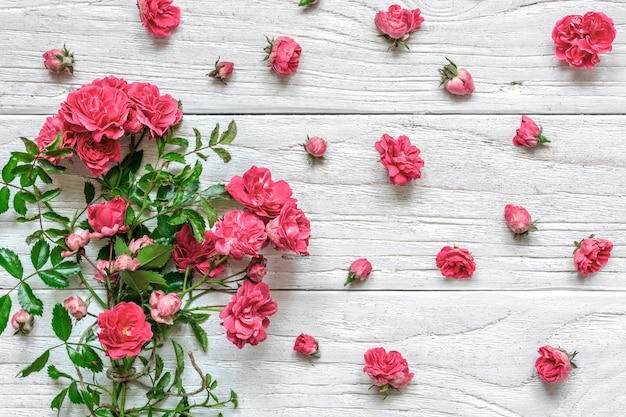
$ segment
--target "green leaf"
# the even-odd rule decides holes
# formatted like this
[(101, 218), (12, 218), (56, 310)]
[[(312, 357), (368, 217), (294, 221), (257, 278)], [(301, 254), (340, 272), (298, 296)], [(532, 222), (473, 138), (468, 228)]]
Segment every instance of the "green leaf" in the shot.
[(69, 277), (75, 275), (80, 272), (82, 267), (79, 263), (71, 261), (65, 261), (55, 266), (54, 270), (58, 273), (65, 277)]
[(82, 352), (83, 358), (88, 369), (89, 369), (96, 373), (102, 372), (103, 368), (103, 363), (100, 357), (96, 351), (91, 347), (87, 345), (83, 345)]
[(200, 131), (196, 128), (193, 128), (193, 132), (194, 130), (196, 144), (195, 149), (200, 149), (198, 148), (202, 147), (202, 140)]
[(4, 248), (0, 248), (0, 265), (12, 276), (20, 280), (23, 276), (23, 268), (20, 259), (16, 253), (8, 249)]
[(180, 375), (184, 369), (184, 353), (182, 347), (176, 341), (172, 340), (172, 344), (174, 348), (177, 366), (176, 365), (177, 370), (175, 379), (177, 379)]
[(74, 381), (69, 385), (68, 390), (68, 397), (73, 404), (82, 404), (83, 400), (77, 385), (77, 381)]
[(219, 135), (219, 123), (217, 123), (215, 127), (211, 133), (210, 137), (209, 146), (213, 146), (217, 144), (218, 143)]
[(104, 177), (105, 181), (109, 184), (114, 187), (117, 186), (120, 175), (120, 170), (119, 166), (116, 165), (108, 171)]
[(227, 163), (231, 160), (231, 156), (229, 152), (226, 149), (217, 147), (218, 148), (215, 147), (211, 148), (223, 161), (223, 162)]
[(84, 390), (81, 390), (80, 393), (84, 402), (84, 403), (88, 409), (93, 409), (94, 403), (94, 401), (91, 395), (88, 391)]
[(162, 268), (169, 260), (175, 245), (166, 245), (154, 244), (146, 246), (140, 250), (136, 257), (141, 263), (141, 268)]
[(51, 409), (56, 409), (60, 411), (60, 407), (61, 408), (68, 391), (68, 388), (64, 388), (52, 401), (51, 404)]
[(88, 343), (96, 340), (97, 338), (92, 328), (91, 327), (87, 333), (87, 335), (85, 341), (85, 343)]
[(66, 345), (66, 349), (68, 356), (73, 363), (78, 366), (83, 368), (87, 368), (87, 367), (81, 354), (76, 351), (75, 349), (68, 345)]
[(54, 332), (59, 339), (65, 342), (69, 339), (72, 331), (72, 325), (71, 318), (68, 312), (61, 303), (57, 303), (53, 308), (52, 319), (52, 327)]
[(175, 152), (170, 152), (166, 154), (161, 158), (165, 161), (173, 162), (177, 162), (183, 164), (187, 163), (183, 155), (179, 153)]
[(49, 258), (50, 252), (50, 247), (48, 243), (43, 240), (38, 240), (34, 245), (31, 250), (31, 261), (34, 268), (38, 270), (44, 266), (47, 262)]
[(46, 234), (47, 234), (51, 237), (64, 237), (68, 235), (69, 233), (68, 231), (61, 229), (51, 228), (45, 230)]
[(28, 283), (22, 282), (18, 290), (18, 300), (23, 309), (32, 314), (38, 316), (42, 316), (43, 312), (43, 302), (33, 294), (32, 290)]
[(95, 196), (95, 189), (94, 185), (90, 182), (86, 181), (84, 184), (84, 192), (85, 200), (86, 204), (90, 204), (93, 200)]
[[(52, 179), (44, 170), (39, 167), (35, 167), (33, 171), (35, 176), (39, 176), (42, 182), (46, 184), (52, 184), (53, 180)], [(24, 177), (22, 177), (23, 181)]]
[(66, 378), (71, 380), (73, 378), (71, 376), (65, 373), (61, 372), (53, 365), (49, 365), (47, 369), (48, 376), (53, 380), (57, 380), (62, 377)]
[(12, 305), (12, 301), (9, 295), (6, 294), (0, 297), (0, 334), (2, 334), (6, 328), (8, 323), (11, 309)]
[(219, 143), (223, 145), (230, 144), (235, 138), (237, 134), (237, 129), (236, 124), (234, 120), (233, 120), (229, 123), (227, 131), (223, 132), (220, 138)]
[(26, 215), (27, 211), (26, 204), (24, 198), (23, 199), (24, 193), (21, 191), (14, 195), (13, 204), (14, 210), (19, 214), (23, 216)]
[(15, 179), (16, 175), (12, 173), (13, 169), (16, 167), (18, 162), (16, 158), (12, 157), (11, 157), (5, 166), (3, 167), (2, 172), (2, 178), (5, 183), (10, 183)]
[(96, 416), (101, 417), (115, 417), (115, 416), (112, 412), (107, 409), (100, 409), (95, 411)]
[(46, 350), (43, 354), (36, 359), (28, 366), (20, 371), (16, 376), (24, 378), (35, 372), (38, 372), (45, 367), (49, 358), (50, 351)]
[(135, 271), (121, 271), (120, 276), (127, 285), (134, 290), (139, 293), (146, 291), (151, 283), (163, 285), (167, 286), (167, 283), (160, 274), (152, 271), (137, 270)]
[(118, 236), (117, 235), (114, 247), (115, 253), (118, 258), (120, 254), (125, 254), (131, 256), (132, 254), (128, 246), (125, 242), (123, 242), (125, 241)]
[(21, 137), (20, 139), (22, 140), (25, 145), (26, 151), (30, 154), (34, 156), (35, 156), (39, 155), (40, 151), (40, 150), (37, 144), (33, 141), (25, 137)]
[(196, 240), (200, 242), (204, 240), (204, 233), (206, 228), (206, 224), (204, 218), (200, 214), (193, 210), (189, 209), (184, 209), (183, 214), (187, 219), (192, 229), (193, 234)]
[(213, 207), (208, 201), (207, 199), (203, 198), (201, 198), (201, 202), (206, 215), (208, 220), (209, 228), (213, 227), (218, 217), (217, 213)]
[(54, 212), (46, 212), (42, 214), (42, 218), (43, 217), (49, 220), (57, 222), (65, 226), (69, 226), (70, 219), (64, 216), (58, 214)]
[(60, 188), (56, 188), (58, 189), (54, 189), (47, 191), (42, 195), (41, 200), (42, 202), (46, 202), (50, 201), (60, 195), (62, 191)]
[(208, 346), (208, 337), (206, 331), (195, 321), (190, 321), (189, 324), (191, 327), (195, 337), (197, 341), (198, 341), (204, 352), (207, 352)]
[[(28, 153), (20, 152), (11, 152), (12, 157), (13, 157), (19, 162), (21, 162), (26, 164), (30, 164), (35, 158), (36, 157)], [(15, 168), (12, 172), (18, 175), (22, 171), (17, 171)], [(27, 166), (28, 167), (28, 171), (30, 171), (31, 167)]]
[(164, 364), (163, 360), (161, 356), (157, 354), (156, 356), (155, 354), (155, 379), (159, 379), (164, 368)]
[(5, 185), (0, 191), (0, 214), (4, 213), (8, 210), (9, 206), (10, 192), (9, 188)]
[(62, 166), (54, 164), (51, 162), (45, 159), (40, 158), (37, 162), (40, 167), (46, 172), (51, 173), (60, 173), (65, 172), (66, 168)]
[(163, 390), (170, 382), (171, 378), (171, 374), (170, 372), (166, 372), (160, 379), (155, 387), (155, 389), (159, 390)]
[(60, 289), (61, 288), (65, 288), (69, 286), (69, 282), (66, 277), (61, 274), (53, 269), (38, 271), (38, 275), (41, 279), (48, 287)]
[(189, 146), (189, 143), (187, 139), (180, 137), (177, 137), (170, 139), (168, 143), (171, 145), (182, 146), (180, 147), (185, 147), (185, 148)]
[(74, 153), (74, 149), (72, 148), (59, 148), (61, 149), (52, 150), (45, 153), (46, 156), (53, 158), (65, 158), (70, 156)]

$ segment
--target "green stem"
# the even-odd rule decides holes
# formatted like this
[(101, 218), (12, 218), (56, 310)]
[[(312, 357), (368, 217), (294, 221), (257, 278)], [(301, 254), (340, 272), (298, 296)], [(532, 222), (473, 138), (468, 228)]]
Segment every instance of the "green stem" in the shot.
[(105, 309), (107, 308), (107, 304), (102, 299), (95, 291), (85, 278), (82, 272), (80, 272), (76, 275), (78, 275), (82, 283), (87, 289), (93, 297), (100, 305), (101, 307)]

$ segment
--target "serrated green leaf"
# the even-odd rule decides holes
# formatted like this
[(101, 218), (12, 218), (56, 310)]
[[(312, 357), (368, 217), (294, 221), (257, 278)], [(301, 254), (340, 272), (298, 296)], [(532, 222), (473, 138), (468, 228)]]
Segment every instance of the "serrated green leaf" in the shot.
[(103, 368), (103, 363), (100, 357), (96, 351), (91, 347), (87, 345), (83, 345), (82, 349), (82, 353), (84, 361), (87, 366), (87, 368), (91, 370), (96, 373), (102, 372)]
[(194, 236), (196, 240), (200, 242), (204, 240), (204, 234), (206, 227), (206, 223), (204, 219), (200, 214), (193, 210), (189, 209), (184, 209), (183, 214), (187, 219), (191, 227)]
[(218, 217), (217, 213), (211, 204), (205, 198), (201, 198), (201, 200), (202, 206), (207, 217), (209, 228), (213, 227)]
[(55, 409), (60, 410), (67, 394), (68, 388), (65, 388), (52, 400), (51, 405), (51, 409)]
[(191, 327), (193, 332), (196, 339), (199, 343), (203, 351), (206, 352), (208, 348), (208, 337), (206, 331), (195, 321), (190, 321), (189, 324)]
[(129, 248), (127, 244), (124, 242), (125, 241), (118, 236), (117, 236), (115, 241), (114, 248), (116, 256), (119, 257), (120, 254), (132, 255), (132, 253)]
[(85, 342), (88, 343), (96, 340), (97, 338), (93, 330), (93, 328), (90, 328), (85, 339)]
[(164, 364), (163, 360), (161, 356), (157, 354), (156, 356), (155, 354), (155, 379), (159, 379), (161, 375), (164, 368)]
[(84, 403), (88, 409), (93, 409), (94, 403), (94, 401), (91, 395), (88, 391), (84, 390), (81, 390), (80, 393), (84, 402)]
[(74, 381), (69, 385), (68, 390), (68, 397), (73, 404), (82, 404), (83, 400), (81, 395), (76, 381)]
[(48, 243), (43, 240), (38, 240), (34, 245), (31, 250), (30, 256), (33, 267), (37, 270), (43, 267), (47, 262), (49, 258), (50, 252), (50, 247)]
[(33, 294), (32, 290), (28, 283), (22, 282), (18, 290), (18, 300), (23, 309), (32, 314), (40, 317), (43, 313), (43, 302)]
[(120, 175), (120, 170), (119, 166), (115, 165), (108, 171), (104, 177), (105, 181), (109, 184), (114, 187), (117, 186)]
[(12, 276), (18, 279), (22, 279), (23, 275), (23, 269), (22, 264), (17, 254), (9, 249), (4, 248), (0, 248), (0, 265)]
[(50, 228), (45, 230), (46, 234), (47, 234), (51, 237), (64, 237), (68, 235), (70, 233), (66, 230), (53, 228)]
[(175, 245), (167, 245), (154, 244), (143, 247), (135, 258), (141, 262), (141, 267), (145, 269), (148, 268), (156, 268), (154, 269), (162, 268), (169, 260)]
[(42, 202), (46, 202), (50, 201), (60, 195), (62, 191), (59, 187), (56, 189), (48, 190), (42, 195), (41, 200)]
[(172, 162), (177, 162), (183, 164), (187, 163), (183, 155), (179, 153), (175, 152), (170, 152), (166, 154), (161, 158), (165, 161)]
[(115, 417), (115, 415), (110, 411), (106, 409), (100, 409), (95, 411), (96, 416), (101, 417)]
[(46, 156), (53, 158), (65, 158), (70, 156), (74, 153), (74, 149), (72, 148), (59, 148), (61, 149), (51, 150), (45, 153)]
[(71, 376), (58, 370), (54, 365), (49, 365), (47, 369), (48, 376), (53, 380), (57, 380), (63, 377), (71, 380), (72, 378)]
[(215, 127), (211, 133), (209, 142), (209, 146), (213, 146), (217, 144), (218, 143), (219, 135), (219, 123), (217, 123)]
[(155, 387), (156, 390), (163, 390), (170, 382), (171, 378), (171, 374), (170, 372), (166, 372), (160, 379)]
[(53, 308), (52, 321), (52, 327), (54, 332), (59, 339), (65, 342), (69, 339), (72, 331), (72, 325), (71, 318), (68, 312), (61, 303), (57, 303)]
[(63, 141), (63, 131), (61, 130), (60, 129), (56, 136), (54, 141), (46, 146), (45, 149), (48, 150), (55, 150), (59, 148)]
[(236, 124), (234, 120), (233, 120), (229, 123), (227, 131), (223, 132), (220, 138), (219, 143), (223, 145), (230, 144), (235, 138), (237, 134), (237, 129)]
[(176, 373), (174, 378), (175, 380), (179, 379), (180, 376), (184, 370), (184, 353), (182, 347), (176, 341), (172, 340), (172, 344), (175, 352), (176, 362)]
[(23, 197), (23, 192), (20, 191), (14, 195), (13, 204), (14, 210), (19, 214), (23, 216), (27, 214), (27, 209), (25, 201)]
[(87, 367), (81, 354), (76, 351), (75, 349), (68, 345), (66, 345), (66, 349), (68, 356), (72, 362), (73, 363), (78, 366), (83, 368), (87, 368)]
[(66, 277), (59, 273), (53, 269), (46, 270), (38, 271), (38, 275), (43, 282), (49, 287), (58, 289), (65, 288), (69, 286), (69, 282)]
[(42, 218), (43, 217), (49, 220), (57, 222), (65, 226), (69, 226), (70, 219), (64, 216), (58, 214), (54, 212), (46, 212), (42, 214)]
[(214, 148), (210, 148), (223, 160), (223, 162), (227, 163), (231, 160), (231, 156), (229, 152), (226, 149), (217, 147), (212, 147)]
[(38, 372), (45, 367), (49, 358), (50, 353), (48, 349), (46, 351), (25, 368), (20, 371), (16, 376), (24, 378), (35, 372)]
[[(28, 153), (20, 152), (11, 152), (12, 157), (13, 157), (19, 162), (21, 162), (27, 164), (31, 163), (35, 158), (36, 157)], [(14, 169), (11, 171), (18, 175), (22, 171)], [(29, 172), (31, 168), (30, 166), (29, 166), (28, 167)]]
[(65, 171), (67, 169), (63, 166), (57, 165), (45, 159), (41, 158), (37, 160), (38, 165), (46, 172), (49, 173), (61, 173)]
[(12, 305), (12, 301), (9, 295), (7, 294), (0, 297), (0, 335), (2, 334), (8, 325), (10, 313)]
[(16, 175), (12, 173), (13, 169), (16, 167), (18, 162), (16, 158), (12, 157), (11, 157), (5, 166), (3, 167), (2, 172), (2, 178), (5, 183), (10, 183), (15, 179)]
[[(44, 170), (39, 167), (35, 167), (33, 170), (33, 175), (35, 176), (39, 176), (42, 182), (46, 184), (52, 184), (52, 179)], [(24, 178), (23, 176), (22, 179)]]
[(71, 261), (66, 261), (61, 263), (60, 263), (55, 266), (54, 271), (65, 277), (69, 277), (75, 275), (80, 272), (82, 267), (79, 263)]
[(8, 210), (9, 206), (10, 192), (9, 188), (5, 185), (0, 191), (0, 214), (4, 213)]
[(20, 138), (25, 145), (26, 151), (31, 155), (35, 156), (39, 155), (40, 151), (40, 150), (37, 144), (33, 141), (25, 137)]
[(188, 147), (189, 145), (189, 143), (187, 139), (180, 137), (176, 137), (171, 139), (170, 139), (168, 143), (171, 145), (179, 146), (184, 147)]
[(51, 260), (52, 265), (56, 267), (57, 265), (61, 263), (64, 259), (61, 255), (61, 254), (64, 250), (64, 248), (60, 246), (56, 246), (51, 252), (50, 260)]
[(94, 185), (90, 182), (86, 181), (84, 184), (84, 192), (85, 200), (86, 204), (90, 204), (93, 200), (95, 196), (95, 189)]
[(135, 271), (121, 271), (120, 276), (125, 283), (131, 288), (140, 293), (146, 291), (151, 283), (162, 285), (167, 285), (167, 283), (159, 273), (153, 271), (137, 270)]
[(195, 148), (196, 150), (202, 147), (202, 140), (200, 131), (196, 128), (193, 128), (193, 129), (195, 136)]

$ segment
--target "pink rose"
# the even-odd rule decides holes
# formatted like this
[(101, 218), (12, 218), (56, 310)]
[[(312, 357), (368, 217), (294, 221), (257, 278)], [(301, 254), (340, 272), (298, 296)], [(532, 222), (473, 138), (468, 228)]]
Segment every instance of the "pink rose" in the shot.
[(269, 46), (264, 49), (269, 55), (265, 58), (268, 60), (268, 64), (278, 75), (289, 75), (296, 71), (299, 65), (299, 59), (302, 49), (298, 43), (293, 39), (287, 36), (282, 36), (275, 38), (272, 42), (268, 37)]
[(130, 356), (135, 356), (139, 354), (144, 344), (151, 340), (153, 335), (150, 324), (146, 320), (146, 316), (140, 306), (132, 302), (121, 302), (111, 310), (106, 310), (99, 314), (98, 319), (98, 325), (101, 330), (97, 335), (100, 342), (106, 350), (106, 355), (113, 359), (121, 359)]
[[(66, 140), (66, 135), (62, 132), (64, 123), (63, 118), (58, 114), (47, 118), (35, 140), (42, 154), (45, 154), (48, 146), (55, 142), (60, 132), (63, 136), (62, 142), (60, 147), (74, 147), (74, 145)], [(56, 164), (63, 158), (53, 158), (43, 155), (40, 156)], [(69, 156), (65, 158), (71, 157)]]
[(576, 368), (576, 365), (572, 361), (578, 352), (574, 352), (570, 355), (564, 350), (546, 345), (538, 349), (539, 356), (535, 363), (535, 367), (539, 376), (545, 381), (549, 383), (553, 383), (559, 381), (565, 381), (570, 373), (571, 368)]
[(165, 136), (169, 128), (178, 124), (182, 118), (182, 110), (179, 108), (178, 101), (168, 94), (161, 96), (157, 86), (147, 83), (131, 83), (126, 90), (129, 98), (135, 105), (136, 112), (135, 116), (138, 122), (146, 126), (150, 129), (150, 139), (154, 139), (156, 135), (161, 137)]
[(261, 282), (265, 275), (266, 275), (266, 271), (267, 259), (261, 255), (254, 257), (250, 260), (246, 272), (248, 279), (254, 282)]
[(389, 179), (393, 184), (404, 185), (410, 181), (421, 177), (421, 169), (424, 165), (424, 161), (419, 157), (420, 151), (416, 146), (412, 145), (409, 138), (403, 135), (399, 136), (397, 140), (387, 134), (383, 134), (380, 140), (375, 143), (375, 147), (380, 155), (380, 160), (383, 165), (388, 171)]
[(84, 230), (81, 234), (73, 233), (69, 235), (64, 239), (66, 244), (69, 249), (75, 252), (88, 244), (90, 240), (90, 234), (88, 230)]
[(76, 151), (77, 156), (88, 170), (95, 176), (101, 175), (109, 171), (109, 163), (116, 163), (120, 161), (121, 155), (121, 146), (119, 141), (103, 138), (100, 142), (96, 142), (90, 134), (83, 133), (78, 136)]
[(286, 203), (277, 217), (269, 222), (266, 227), (268, 237), (275, 248), (280, 251), (292, 251), (298, 254), (308, 256), (309, 254), (307, 250), (310, 236), (310, 223), (303, 211), (297, 207), (296, 202), (292, 200)]
[(314, 136), (312, 137), (308, 137), (306, 142), (304, 146), (307, 153), (311, 156), (315, 158), (322, 158), (326, 152), (327, 148), (327, 144), (325, 140), (320, 137)]
[(505, 207), (504, 217), (508, 227), (514, 232), (516, 236), (526, 234), (529, 232), (536, 230), (529, 213), (524, 207), (507, 204)]
[(141, 264), (139, 260), (133, 258), (129, 255), (125, 254), (120, 254), (115, 261), (114, 269), (117, 271), (134, 271), (138, 269)]
[(609, 260), (613, 246), (613, 242), (599, 238), (594, 238), (592, 234), (590, 237), (574, 243), (577, 247), (574, 253), (574, 263), (579, 273), (586, 276), (596, 272), (606, 265)]
[(214, 78), (219, 81), (225, 84), (225, 80), (231, 76), (234, 69), (234, 63), (227, 61), (221, 61), (218, 59), (215, 63), (215, 69), (206, 75)]
[(73, 66), (75, 61), (72, 53), (64, 46), (63, 49), (52, 49), (46, 52), (42, 55), (44, 59), (44, 66), (49, 70), (57, 74), (60, 74), (66, 71), (72, 74), (74, 69)]
[(372, 266), (370, 262), (365, 258), (361, 258), (356, 260), (350, 265), (349, 272), (346, 282), (345, 281), (344, 286), (352, 282), (357, 281), (365, 281), (369, 276), (372, 270)]
[(516, 130), (516, 134), (513, 140), (513, 145), (520, 147), (533, 147), (541, 143), (545, 143), (550, 142), (547, 138), (542, 135), (542, 129), (530, 118), (522, 114), (521, 124), (520, 128)]
[(100, 79), (96, 79), (91, 82), (90, 85), (101, 87), (109, 87), (125, 91), (128, 85), (127, 81), (125, 79), (121, 78), (111, 75), (105, 77)]
[(225, 270), (225, 263), (221, 262), (221, 255), (215, 250), (215, 245), (217, 238), (211, 230), (204, 230), (204, 239), (201, 243), (196, 240), (189, 224), (185, 224), (177, 234), (175, 242), (176, 246), (172, 254), (173, 261), (176, 268), (179, 272), (185, 272), (188, 267), (192, 269), (203, 277), (206, 276), (211, 279), (215, 278)]
[(64, 300), (63, 305), (70, 315), (76, 319), (76, 320), (80, 320), (87, 315), (87, 306), (85, 302), (79, 297), (70, 296)]
[(234, 176), (226, 186), (226, 190), (232, 197), (246, 208), (263, 218), (275, 218), (280, 212), (284, 204), (291, 199), (292, 191), (288, 183), (282, 180), (276, 181), (272, 180), (270, 171), (266, 168), (253, 166), (241, 176)]
[(138, 5), (141, 19), (143, 24), (149, 33), (155, 36), (165, 37), (170, 36), (172, 31), (178, 27), (180, 23), (180, 8), (172, 5), (172, 0), (138, 0)]
[(440, 69), (441, 78), (440, 85), (444, 85), (444, 88), (450, 93), (456, 95), (469, 95), (473, 93), (475, 89), (471, 74), (465, 69), (459, 69), (456, 64), (446, 57), (449, 64)]
[(15, 334), (23, 334), (27, 335), (31, 332), (34, 324), (34, 316), (26, 311), (20, 308), (11, 318), (11, 323), (12, 327), (16, 330)]
[(314, 337), (307, 334), (302, 333), (296, 338), (293, 349), (297, 352), (303, 355), (308, 356), (318, 356), (319, 350), (318, 343)]
[(610, 52), (612, 49), (612, 43), (616, 36), (616, 32), (613, 20), (605, 14), (601, 12), (586, 12), (582, 19), (582, 33), (586, 34), (580, 41), (581, 48), (592, 50), (599, 54)]
[(261, 219), (254, 214), (248, 211), (232, 210), (224, 215), (223, 219), (217, 221), (215, 225), (215, 234), (217, 238), (215, 245), (217, 252), (223, 255), (229, 255), (236, 260), (241, 260), (244, 255), (256, 256), (267, 239), (267, 235), (265, 231), (265, 226)]
[(441, 273), (444, 277), (459, 279), (471, 278), (476, 268), (475, 262), (468, 249), (446, 246), (441, 249), (441, 250), (436, 257), (436, 264)]
[(131, 240), (128, 245), (129, 249), (134, 257), (135, 256), (136, 256), (141, 249), (156, 242), (153, 239), (146, 235), (145, 235), (140, 238), (136, 239), (131, 239)]
[(100, 239), (106, 236), (114, 236), (119, 233), (124, 233), (129, 229), (124, 224), (127, 207), (126, 201), (120, 197), (116, 197), (108, 201), (95, 205), (89, 205), (87, 208), (88, 222), (94, 231), (91, 235), (91, 239)]
[(150, 299), (150, 305), (151, 309), (150, 312), (153, 319), (158, 323), (173, 325), (173, 316), (181, 309), (182, 301), (179, 295), (175, 293), (165, 293), (159, 290), (157, 290), (152, 292)]
[(387, 393), (390, 387), (399, 388), (409, 383), (415, 374), (409, 371), (408, 363), (399, 352), (395, 351), (386, 352), (382, 347), (368, 349), (364, 355), (365, 364), (363, 371), (370, 376), (373, 385), (379, 387), (379, 391)]
[(265, 330), (270, 324), (268, 317), (276, 313), (277, 309), (277, 303), (270, 298), (269, 286), (262, 282), (256, 284), (246, 279), (239, 288), (235, 296), (233, 296), (231, 302), (220, 312), (219, 317), (223, 320), (221, 324), (225, 327), (227, 334), (227, 339), (233, 343), (241, 350), (246, 343), (256, 345), (267, 338), (267, 334)]
[(116, 261), (100, 260), (97, 263), (97, 268), (94, 273), (94, 279), (99, 282), (103, 284), (107, 284), (107, 276), (111, 285), (115, 285), (119, 279), (119, 274), (116, 268)]
[(418, 29), (424, 20), (421, 16), (421, 12), (419, 8), (412, 10), (407, 10), (396, 4), (390, 5), (387, 12), (379, 11), (375, 16), (374, 23), (379, 32), (387, 37), (392, 43), (392, 45), (397, 47), (400, 43), (407, 47), (406, 43), (411, 33)]

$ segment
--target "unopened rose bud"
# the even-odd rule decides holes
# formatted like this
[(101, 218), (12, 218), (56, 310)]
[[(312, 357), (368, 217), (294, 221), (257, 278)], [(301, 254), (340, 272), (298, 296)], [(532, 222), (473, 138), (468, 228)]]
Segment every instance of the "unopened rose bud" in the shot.
[(141, 264), (140, 260), (135, 259), (130, 256), (126, 254), (121, 254), (115, 261), (115, 265), (114, 267), (116, 271), (134, 271), (138, 269)]
[(267, 259), (260, 255), (252, 258), (248, 265), (247, 270), (247, 276), (251, 281), (256, 282), (261, 282), (265, 275), (266, 275), (266, 271)]
[(226, 85), (225, 80), (231, 76), (233, 72), (234, 68), (234, 64), (232, 62), (224, 61), (220, 62), (219, 57), (215, 64), (215, 69), (206, 75), (214, 78), (219, 81)]
[(15, 334), (28, 334), (31, 332), (34, 322), (34, 316), (26, 311), (22, 309), (14, 314), (11, 319), (11, 323), (12, 327), (16, 330)]
[(312, 158), (323, 159), (324, 154), (326, 153), (327, 148), (327, 144), (325, 140), (320, 137), (315, 136), (311, 137), (308, 137), (304, 147), (307, 152)]
[(81, 320), (87, 313), (87, 306), (85, 302), (79, 297), (70, 296), (64, 300), (63, 305), (70, 315), (77, 320)]
[(369, 276), (372, 270), (372, 266), (370, 262), (365, 258), (361, 258), (354, 261), (351, 265), (349, 269), (349, 274), (344, 286), (354, 281), (365, 281)]
[(73, 233), (67, 236), (65, 240), (66, 244), (68, 248), (75, 252), (89, 243), (90, 239), (90, 233), (88, 230), (84, 230), (81, 234)]
[(73, 74), (73, 65), (75, 61), (72, 53), (64, 46), (63, 49), (53, 49), (46, 52), (42, 55), (44, 59), (44, 66), (49, 70), (58, 74), (62, 73), (67, 71)]
[(468, 95), (474, 93), (474, 86), (471, 74), (465, 69), (459, 69), (454, 62), (447, 58), (445, 59), (450, 63), (439, 70), (442, 77), (441, 80), (440, 85), (444, 85), (444, 88), (450, 93), (456, 95)]
[(303, 355), (310, 356), (319, 356), (319, 347), (318, 343), (314, 337), (307, 334), (302, 333), (296, 338), (293, 350)]
[(175, 293), (165, 293), (159, 290), (155, 290), (150, 297), (151, 316), (156, 322), (171, 325), (173, 325), (173, 316), (179, 311), (182, 304), (182, 301), (179, 295)]
[(516, 206), (508, 203), (505, 207), (504, 218), (510, 230), (514, 232), (516, 236), (522, 235), (537, 230), (532, 221), (531, 216), (525, 208), (521, 206)]
[(524, 115), (522, 115), (520, 128), (516, 130), (516, 134), (513, 140), (513, 145), (520, 147), (535, 147), (537, 144), (551, 142), (546, 137), (542, 135), (542, 129), (530, 118)]
[(155, 243), (154, 240), (146, 235), (142, 237), (137, 239), (133, 239), (130, 241), (128, 246), (133, 256), (136, 256), (140, 250), (146, 246), (150, 245)]
[(112, 285), (116, 284), (119, 278), (119, 274), (116, 268), (116, 261), (99, 260), (97, 264), (97, 268), (94, 273), (94, 279), (102, 284), (106, 284), (106, 277), (109, 276), (109, 281)]

